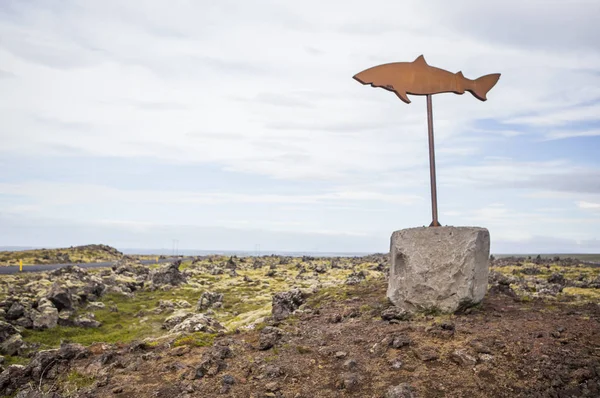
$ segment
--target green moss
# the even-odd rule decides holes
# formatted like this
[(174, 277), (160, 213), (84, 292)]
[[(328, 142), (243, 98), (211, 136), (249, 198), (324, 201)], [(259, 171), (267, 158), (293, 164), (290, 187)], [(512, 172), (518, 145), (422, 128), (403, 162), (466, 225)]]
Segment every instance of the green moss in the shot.
[[(585, 280), (592, 281), (600, 275), (600, 267), (592, 267), (583, 265), (569, 266), (562, 266), (557, 264), (553, 264), (548, 267), (531, 264), (525, 264), (521, 266), (510, 266), (494, 267), (494, 270), (506, 275), (516, 276), (525, 280), (530, 280), (540, 279), (547, 280), (553, 273), (559, 273), (563, 275), (566, 280)], [(534, 275), (528, 275), (522, 272), (526, 268), (536, 268), (541, 273)]]
[(152, 324), (137, 325), (134, 320), (131, 324), (123, 326), (122, 324), (104, 325), (100, 328), (88, 329), (76, 327), (60, 327), (39, 331), (32, 331), (26, 330), (23, 334), (24, 340), (30, 343), (38, 343), (44, 348), (50, 348), (59, 346), (61, 341), (68, 342), (74, 342), (89, 345), (98, 342), (112, 343), (123, 342), (128, 342), (155, 334), (158, 330), (160, 326), (154, 328)]
[(159, 346), (160, 344), (160, 342), (155, 340), (153, 341), (149, 341), (145, 343), (147, 348), (155, 348)]
[(312, 352), (310, 348), (303, 346), (300, 345), (296, 346), (296, 351), (300, 354), (308, 354)]
[[(59, 346), (61, 341), (78, 343), (88, 345), (98, 342), (113, 343), (121, 342), (126, 343), (148, 337), (158, 337), (166, 332), (161, 327), (164, 321), (170, 314), (166, 313), (160, 314), (146, 313), (142, 316), (136, 316), (158, 306), (159, 300), (167, 300), (184, 299), (193, 304), (200, 297), (201, 291), (183, 288), (166, 291), (156, 291), (152, 292), (146, 291), (137, 292), (133, 298), (117, 294), (110, 294), (104, 297), (103, 301), (107, 308), (94, 311), (95, 319), (103, 324), (98, 328), (87, 328), (59, 326), (53, 329), (39, 330), (23, 330), (23, 337), (26, 342), (41, 344), (43, 348), (50, 348)], [(113, 306), (117, 306), (118, 312), (114, 312), (109, 309)]]
[(192, 263), (192, 261), (184, 261), (186, 262), (182, 262), (179, 267), (179, 270), (182, 271), (190, 267)]
[(525, 294), (521, 295), (518, 296), (520, 297), (518, 297), (521, 302), (530, 302), (534, 299), (529, 295)]
[(251, 310), (243, 312), (225, 322), (224, 321), (224, 326), (231, 330), (235, 329), (251, 324), (264, 317), (268, 317), (271, 313), (271, 307), (270, 303), (269, 303), (255, 310)]
[(74, 392), (78, 390), (92, 385), (95, 381), (95, 378), (96, 377), (82, 374), (76, 371), (72, 371), (67, 374), (64, 380), (61, 384), (64, 391), (69, 395), (70, 392)]
[[(211, 275), (203, 270), (210, 260), (203, 260), (200, 264), (187, 261), (182, 264), (181, 268), (189, 270), (191, 275), (188, 286), (164, 290), (135, 292), (133, 297), (116, 294), (108, 294), (101, 299), (106, 308), (93, 311), (96, 320), (103, 324), (100, 328), (57, 327), (50, 330), (26, 330), (23, 334), (24, 340), (29, 343), (39, 343), (42, 349), (56, 347), (62, 342), (74, 342), (88, 345), (95, 342), (118, 343), (128, 343), (134, 340), (156, 339), (167, 333), (161, 326), (170, 313), (157, 314), (152, 310), (157, 307), (160, 300), (186, 300), (192, 305), (191, 312), (203, 292), (208, 291), (224, 293), (223, 307), (214, 309), (213, 317), (227, 328), (231, 332), (250, 324), (254, 324), (263, 317), (270, 315), (273, 293), (289, 290), (293, 287), (307, 288), (314, 285), (315, 280), (294, 280), (297, 269), (294, 261), (290, 264), (277, 267), (277, 276), (273, 278), (265, 278), (264, 274), (273, 259), (262, 259), (266, 265), (260, 269), (251, 269), (252, 261), (238, 263), (237, 276), (221, 275)], [(327, 302), (344, 300), (370, 291), (370, 280), (352, 288), (343, 284), (344, 280), (352, 271), (348, 269), (334, 269), (318, 276), (319, 281), (323, 287), (316, 295), (309, 297), (308, 307), (315, 308)], [(205, 335), (181, 337), (178, 344), (204, 345), (210, 343)], [(217, 263), (225, 263), (229, 257), (215, 257), (213, 261)], [(10, 283), (0, 283), (1, 295), (8, 286), (14, 286)], [(19, 284), (36, 279), (25, 279), (26, 275), (19, 275)], [(299, 320), (291, 316), (286, 322), (288, 327)], [(354, 268), (368, 268), (374, 264), (364, 263)], [(249, 277), (253, 282), (244, 282), (244, 276)], [(264, 325), (259, 323), (256, 328), (260, 330)], [(109, 309), (117, 307), (118, 311), (114, 312)], [(339, 265), (343, 265), (345, 260), (341, 260)], [(374, 283), (382, 283), (374, 278)]]
[(432, 306), (430, 307), (424, 308), (419, 312), (422, 312), (422, 314), (430, 316), (441, 316), (443, 313), (443, 311), (439, 308), (436, 306)]
[(373, 309), (370, 305), (364, 304), (366, 305), (361, 305), (359, 308), (360, 313), (362, 314), (367, 313)]
[(267, 325), (265, 322), (261, 322), (256, 325), (254, 330), (258, 332), (262, 331)]
[(287, 317), (284, 322), (285, 328), (290, 329), (292, 329), (289, 327), (292, 327), (298, 324), (299, 323), (299, 319), (298, 316), (294, 315), (291, 315)]
[(349, 292), (346, 290), (346, 286), (331, 286), (322, 289), (314, 295), (307, 300), (308, 306), (312, 308), (319, 308), (327, 302), (332, 301), (340, 301), (344, 300), (350, 296)]
[(213, 334), (198, 332), (182, 337), (174, 341), (174, 346), (181, 346), (185, 345), (190, 346), (201, 347), (212, 346), (215, 338), (217, 334)]
[(279, 290), (272, 289), (272, 286), (268, 291), (264, 288), (257, 286), (241, 284), (230, 284), (227, 286), (219, 283), (212, 287), (213, 291), (224, 293), (222, 310), (218, 311), (215, 316), (217, 320), (230, 329), (238, 328), (249, 324), (264, 316), (268, 316), (271, 311), (272, 293)]
[(578, 296), (585, 299), (596, 301), (600, 301), (600, 289), (590, 288), (585, 288), (567, 287), (563, 289), (563, 294), (568, 295), (574, 296)]
[(4, 366), (8, 366), (16, 364), (21, 365), (26, 365), (28, 364), (30, 360), (29, 358), (25, 358), (18, 356), (11, 356), (7, 355), (5, 356), (4, 357)]

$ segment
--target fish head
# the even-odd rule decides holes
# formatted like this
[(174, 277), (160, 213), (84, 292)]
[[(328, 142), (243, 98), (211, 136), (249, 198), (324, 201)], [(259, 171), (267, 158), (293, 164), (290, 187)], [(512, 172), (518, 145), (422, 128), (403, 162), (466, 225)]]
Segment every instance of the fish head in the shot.
[(411, 71), (406, 68), (410, 69), (410, 64), (402, 63), (390, 63), (373, 67), (365, 70), (353, 76), (353, 79), (365, 85), (369, 85), (372, 87), (379, 87), (396, 94), (400, 99), (406, 103), (410, 103), (411, 102), (407, 95), (407, 91), (405, 86), (406, 80), (402, 78), (408, 70), (409, 73)]
[(353, 76), (353, 80), (354, 79), (362, 84), (366, 85), (370, 85), (372, 87), (380, 87), (390, 91), (394, 91), (394, 87), (390, 75), (384, 67), (380, 66), (376, 66), (365, 70)]
[(377, 73), (368, 69), (364, 71), (357, 74), (352, 77), (362, 84), (366, 85), (370, 85), (373, 87), (384, 87), (388, 86), (391, 88), (390, 82), (384, 82), (384, 79), (380, 78)]

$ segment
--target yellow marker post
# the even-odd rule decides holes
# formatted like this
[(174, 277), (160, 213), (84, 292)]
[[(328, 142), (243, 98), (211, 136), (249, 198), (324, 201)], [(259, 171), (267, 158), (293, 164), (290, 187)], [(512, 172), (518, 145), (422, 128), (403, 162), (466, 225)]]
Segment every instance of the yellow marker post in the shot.
[(21, 260), (19, 260), (19, 271), (22, 272), (23, 266), (23, 261)]
[(156, 257), (156, 263), (158, 263), (159, 259), (159, 257)]

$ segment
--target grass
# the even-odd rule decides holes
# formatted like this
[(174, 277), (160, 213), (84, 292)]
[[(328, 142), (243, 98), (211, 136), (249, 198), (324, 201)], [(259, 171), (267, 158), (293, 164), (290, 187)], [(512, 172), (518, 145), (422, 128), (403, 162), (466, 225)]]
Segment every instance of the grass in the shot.
[(28, 364), (30, 360), (28, 358), (24, 358), (19, 356), (11, 356), (8, 355), (4, 356), (4, 364), (6, 367), (12, 365), (26, 365)]
[[(165, 332), (161, 327), (169, 313), (155, 314), (148, 312), (158, 306), (159, 300), (166, 300), (185, 299), (193, 306), (203, 292), (196, 290), (181, 288), (176, 290), (166, 291), (145, 291), (137, 292), (133, 298), (117, 294), (110, 294), (104, 297), (102, 301), (106, 304), (108, 308), (93, 311), (96, 320), (103, 324), (98, 328), (87, 328), (58, 326), (52, 329), (40, 330), (23, 330), (23, 337), (26, 342), (39, 344), (44, 348), (58, 347), (62, 341), (78, 343), (88, 345), (98, 342), (111, 343), (128, 343), (135, 340), (140, 340), (147, 337), (158, 337)], [(111, 312), (110, 307), (114, 305), (118, 308), (118, 312)]]
[(60, 382), (63, 391), (66, 396), (70, 396), (74, 393), (83, 388), (91, 386), (96, 380), (94, 376), (86, 375), (80, 373), (76, 371), (71, 371), (66, 376), (59, 378), (59, 384)]
[[(205, 290), (224, 294), (222, 307), (213, 309), (214, 313), (210, 316), (232, 331), (254, 323), (258, 328), (265, 326), (259, 320), (270, 315), (271, 311), (272, 296), (274, 292), (286, 291), (294, 287), (308, 288), (318, 283), (321, 288), (316, 295), (309, 297), (309, 306), (317, 308), (319, 303), (331, 300), (344, 300), (353, 296), (353, 289), (342, 283), (352, 271), (348, 269), (339, 269), (329, 270), (327, 274), (319, 274), (316, 280), (309, 269), (307, 273), (310, 277), (306, 280), (296, 280), (297, 269), (294, 262), (283, 266), (278, 266), (276, 277), (268, 278), (264, 275), (269, 269), (268, 259), (262, 268), (238, 267), (238, 276), (232, 277), (226, 274), (220, 275), (212, 275), (204, 271), (202, 265), (208, 265), (208, 259), (206, 263), (192, 266), (190, 262), (184, 262), (182, 267), (189, 270), (190, 276), (187, 284), (182, 287), (166, 290), (148, 291), (144, 290), (135, 292), (133, 297), (113, 293), (105, 295), (101, 300), (107, 307), (89, 312), (84, 308), (79, 309), (75, 316), (92, 312), (96, 320), (103, 325), (98, 328), (87, 328), (58, 326), (52, 329), (42, 330), (23, 330), (23, 339), (30, 344), (37, 344), (38, 349), (56, 348), (63, 342), (79, 343), (85, 345), (97, 343), (126, 343), (143, 340), (147, 338), (156, 339), (167, 334), (162, 325), (171, 312), (158, 313), (154, 311), (158, 306), (160, 300), (186, 300), (192, 306), (183, 310), (193, 312), (199, 298)], [(214, 335), (200, 333), (180, 337), (175, 341), (176, 345), (202, 346), (211, 344)], [(29, 283), (28, 277), (19, 275), (19, 284)], [(373, 265), (365, 263), (356, 266), (356, 271)], [(216, 262), (225, 262), (227, 258), (212, 260)], [(244, 281), (244, 276), (250, 278), (251, 282)], [(3, 288), (15, 283), (7, 283)], [(118, 311), (110, 311), (116, 307)]]
[[(554, 264), (548, 266), (544, 265), (536, 265), (531, 263), (527, 263), (522, 266), (517, 266), (511, 265), (498, 267), (494, 267), (492, 270), (503, 274), (520, 278), (525, 283), (511, 284), (511, 287), (522, 302), (532, 301), (536, 293), (536, 280), (547, 280), (553, 274), (557, 273), (562, 274), (566, 281), (593, 281), (600, 276), (600, 267), (582, 265), (576, 266), (561, 266)], [(565, 287), (563, 293), (556, 298), (561, 300), (569, 296), (598, 301), (600, 298), (600, 289), (585, 288)], [(529, 275), (523, 272), (525, 268), (535, 268), (540, 273), (533, 275)], [(550, 297), (545, 297), (546, 300), (554, 300)]]
[(600, 289), (588, 288), (567, 287), (563, 289), (563, 294), (568, 295), (574, 296), (578, 296), (582, 298), (596, 301), (600, 300)]
[[(546, 280), (553, 274), (557, 273), (562, 274), (566, 281), (593, 281), (600, 277), (600, 268), (595, 266), (587, 266), (583, 265), (573, 266), (561, 266), (554, 264), (548, 266), (544, 265), (528, 264), (521, 266), (508, 265), (510, 266), (493, 267), (493, 270), (506, 275), (515, 276), (522, 279), (522, 283), (509, 285), (517, 295), (522, 303), (532, 301), (536, 293), (536, 280)], [(558, 300), (563, 301), (574, 297), (580, 299), (593, 301), (597, 302), (600, 301), (600, 289), (588, 288), (565, 287), (562, 292), (555, 299), (551, 297), (545, 297), (546, 300)], [(534, 268), (538, 270), (540, 274), (528, 275), (522, 271), (527, 268)], [(586, 255), (585, 260), (590, 261), (594, 255)], [(547, 255), (547, 257), (553, 257), (553, 255)], [(570, 256), (575, 257), (580, 258), (577, 256)]]
[[(510, 266), (494, 267), (493, 270), (509, 275), (528, 277), (537, 277), (541, 279), (546, 279), (554, 273), (561, 273), (567, 279), (576, 279), (582, 276), (589, 279), (593, 279), (600, 276), (600, 268), (579, 266), (561, 266), (554, 264), (549, 266), (549, 267), (531, 264), (520, 266)], [(528, 275), (523, 271), (528, 268), (534, 268), (539, 271), (539, 274), (533, 275)]]
[(230, 330), (234, 330), (239, 328), (253, 323), (264, 317), (268, 317), (271, 313), (271, 304), (267, 302), (264, 306), (254, 310), (250, 310), (241, 313), (225, 322), (224, 323), (225, 327)]
[[(192, 312), (203, 291), (224, 292), (223, 307), (215, 310), (214, 318), (231, 330), (254, 322), (271, 313), (271, 292), (285, 290), (289, 287), (285, 281), (272, 280), (267, 290), (263, 285), (256, 285), (243, 282), (243, 276), (247, 275), (254, 280), (260, 280), (263, 270), (239, 270), (239, 276), (235, 278), (224, 275), (210, 275), (206, 274), (196, 275), (192, 280), (194, 287), (185, 287), (162, 291), (137, 291), (132, 298), (118, 294), (108, 294), (100, 300), (106, 304), (106, 309), (91, 311), (102, 326), (98, 328), (87, 328), (59, 326), (53, 329), (39, 330), (24, 330), (23, 337), (26, 342), (39, 344), (41, 349), (57, 347), (63, 342), (70, 342), (88, 345), (99, 342), (110, 343), (127, 343), (149, 337), (154, 338), (166, 334), (161, 326), (170, 313), (156, 314), (150, 311), (157, 307), (160, 300), (187, 300), (193, 308), (185, 309)], [(197, 334), (186, 340), (181, 340), (180, 344), (204, 344)], [(115, 305), (119, 312), (114, 312), (109, 309)], [(78, 313), (88, 313), (84, 308)], [(203, 281), (205, 285), (198, 284)]]
[(184, 336), (174, 341), (174, 347), (183, 346), (203, 347), (212, 346), (212, 345), (217, 334), (213, 334), (198, 332), (185, 336)]
[(346, 285), (341, 286), (332, 286), (324, 288), (317, 292), (314, 296), (310, 297), (307, 301), (309, 307), (314, 308), (320, 308), (329, 301), (333, 300), (338, 301), (336, 300), (342, 301), (348, 298), (352, 297), (352, 293), (348, 290)]

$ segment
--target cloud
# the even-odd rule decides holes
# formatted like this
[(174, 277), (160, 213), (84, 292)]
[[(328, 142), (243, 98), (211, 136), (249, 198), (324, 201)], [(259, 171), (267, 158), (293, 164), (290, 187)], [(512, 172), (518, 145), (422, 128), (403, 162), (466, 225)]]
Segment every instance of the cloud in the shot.
[(264, 104), (277, 106), (298, 107), (312, 108), (315, 105), (306, 99), (293, 94), (285, 94), (264, 92), (258, 94), (252, 99), (246, 99), (246, 101), (259, 102)]
[[(600, 220), (600, 214), (594, 215), (572, 213), (569, 209), (562, 208), (558, 209), (547, 209), (539, 208), (535, 211), (520, 209), (500, 203), (493, 203), (482, 207), (471, 209), (467, 208), (463, 210), (462, 220), (468, 225), (480, 225), (489, 229), (493, 242), (498, 241), (501, 246), (508, 242), (513, 242), (515, 247), (523, 243), (526, 248), (529, 242), (531, 247), (535, 246), (530, 241), (537, 236), (547, 236), (548, 231), (562, 231), (553, 239), (574, 242), (590, 240), (595, 227)], [(523, 203), (517, 203), (516, 206), (523, 207)]]
[(546, 134), (546, 139), (551, 140), (555, 140), (568, 138), (581, 137), (591, 137), (600, 136), (600, 129), (593, 130), (564, 130), (552, 131)]
[[(431, 64), (457, 71), (469, 65), (469, 76), (490, 72), (489, 65), (508, 70), (487, 104), (465, 97), (441, 96), (435, 100), (436, 139), (440, 154), (465, 157), (482, 152), (479, 144), (457, 146), (451, 143), (460, 137), (473, 137), (472, 127), (477, 119), (495, 117), (509, 121), (524, 114), (543, 116), (547, 110), (555, 113), (565, 102), (535, 101), (537, 97), (554, 98), (558, 89), (548, 85), (564, 69), (579, 65), (577, 59), (565, 61), (559, 55), (543, 54), (522, 49), (518, 40), (494, 53), (485, 42), (460, 30), (434, 25), (426, 42), (417, 33), (435, 19), (417, 5), (396, 5), (377, 1), (372, 6), (389, 11), (366, 19), (355, 17), (363, 4), (350, 1), (345, 8), (318, 5), (320, 13), (311, 12), (318, 4), (276, 6), (259, 1), (230, 13), (223, 4), (206, 7), (191, 5), (185, 12), (181, 5), (169, 7), (157, 3), (144, 7), (109, 1), (104, 6), (86, 5), (41, 8), (33, 13), (24, 4), (13, 3), (19, 20), (2, 24), (9, 51), (2, 57), (28, 76), (37, 76), (39, 81), (22, 82), (12, 106), (68, 121), (76, 114), (78, 123), (100, 124), (101, 134), (74, 135), (62, 130), (46, 136), (39, 125), (24, 137), (17, 136), (23, 128), (12, 130), (5, 151), (25, 150), (41, 153), (49, 146), (67, 142), (97, 156), (152, 156), (166, 161), (217, 164), (225, 169), (291, 180), (350, 178), (359, 169), (380, 172), (423, 165), (426, 155), (415, 154), (426, 145), (424, 105), (418, 98), (408, 107), (383, 91), (362, 87), (350, 78), (373, 57), (412, 59), (424, 51)], [(38, 33), (26, 39), (33, 52), (59, 54), (56, 46), (68, 48), (68, 58), (83, 64), (67, 71), (39, 68), (38, 63), (14, 52), (21, 46), (23, 28)], [(227, 146), (221, 139), (186, 140), (189, 131), (240, 132), (246, 138)], [(510, 56), (518, 57), (533, 69), (560, 60), (555, 69), (543, 68), (532, 77), (513, 69)], [(372, 35), (348, 36), (345, 26), (366, 30), (376, 28)], [(567, 76), (564, 85), (583, 88), (583, 76)], [(526, 99), (511, 94), (526, 81), (530, 91)], [(407, 45), (401, 55), (388, 49), (390, 41)], [(401, 12), (409, 22), (399, 29), (393, 12)], [(305, 48), (317, 46), (322, 53), (318, 59), (306, 54)], [(456, 37), (462, 37), (454, 57), (445, 50), (456, 45)], [(31, 123), (17, 112), (15, 116), (20, 127)], [(275, 141), (289, 147), (285, 153), (273, 149)], [(499, 136), (509, 137), (522, 132), (507, 129)], [(133, 112), (123, 106), (124, 100), (138, 106)], [(178, 110), (167, 116), (156, 110)], [(229, 26), (217, 22), (226, 15)], [(337, 148), (334, 152), (317, 148)]]
[(396, 204), (411, 204), (423, 199), (416, 195), (387, 194), (378, 192), (360, 191), (334, 191), (304, 195), (256, 194), (227, 192), (161, 191), (118, 189), (101, 185), (39, 182), (15, 184), (0, 183), (0, 195), (15, 195), (36, 200), (42, 202), (46, 205), (58, 205), (104, 203), (111, 201), (118, 202), (147, 203), (184, 203), (207, 204), (242, 203), (288, 204), (312, 204), (328, 202), (341, 203), (357, 201), (363, 201), (384, 202)]
[[(87, 244), (91, 242), (109, 244), (121, 249), (130, 248), (158, 249), (171, 247), (173, 239), (179, 240), (179, 248), (184, 249), (209, 250), (247, 250), (255, 253), (257, 243), (261, 245), (261, 253), (269, 253), (275, 251), (318, 251), (356, 253), (388, 252), (389, 234), (351, 234), (329, 231), (319, 233), (311, 232), (269, 231), (245, 227), (227, 228), (216, 226), (175, 225), (150, 223), (112, 222), (99, 222), (93, 223), (52, 218), (22, 217), (12, 217), (0, 213), (0, 237), (5, 245), (20, 246), (27, 244), (31, 246), (62, 247), (74, 245)], [(526, 253), (530, 254), (547, 253), (597, 253), (600, 249), (600, 240), (595, 239), (581, 240), (536, 236), (527, 238), (499, 239), (492, 234), (492, 253)]]
[(377, 130), (383, 130), (392, 127), (388, 124), (383, 122), (363, 121), (364, 122), (349, 121), (324, 122), (323, 123), (307, 121), (297, 121), (291, 120), (286, 122), (272, 123), (268, 123), (264, 126), (269, 129), (282, 131), (281, 130), (320, 131), (346, 133), (363, 132)]
[(566, 160), (536, 161), (518, 161), (507, 158), (488, 158), (479, 164), (467, 166), (450, 167), (440, 173), (447, 184), (467, 184), (489, 189), (502, 189), (511, 188), (562, 192), (600, 194), (600, 168), (593, 168), (577, 166)]
[(357, 22), (344, 24), (338, 28), (341, 33), (359, 36), (372, 35), (380, 35), (388, 33), (402, 31), (402, 28), (397, 24), (388, 23), (386, 24), (375, 24), (370, 21), (363, 22)]
[(466, 156), (475, 154), (481, 150), (476, 147), (444, 147), (436, 149), (436, 154), (444, 154), (450, 156)]
[(179, 247), (200, 250), (246, 250), (254, 252), (257, 244), (261, 245), (261, 253), (268, 253), (275, 251), (302, 251), (353, 252), (382, 252), (386, 250), (385, 241), (376, 236), (324, 231), (314, 233), (264, 230), (248, 228), (228, 228), (217, 226), (173, 225), (148, 223), (144, 224), (120, 222), (89, 223), (51, 218), (13, 218), (0, 214), (0, 239), (8, 246), (22, 246), (21, 242), (29, 242), (32, 246), (61, 247), (94, 243), (102, 243), (122, 248), (135, 248), (154, 249), (171, 247), (173, 239), (178, 239)]
[(157, 101), (132, 101), (132, 105), (139, 108), (144, 110), (163, 111), (181, 111), (189, 109), (189, 106), (180, 103), (164, 101), (165, 102)]
[(323, 51), (322, 51), (317, 48), (310, 46), (306, 46), (305, 49), (307, 53), (314, 56), (318, 56), (323, 54)]
[[(365, 87), (351, 79), (356, 72), (379, 63), (412, 60), (423, 53), (429, 64), (473, 78), (498, 71), (503, 75), (485, 103), (466, 95), (443, 94), (433, 97), (440, 211), (452, 222), (490, 223), (494, 236), (542, 236), (539, 225), (566, 239), (596, 237), (593, 225), (580, 220), (582, 209), (573, 202), (598, 203), (600, 168), (588, 149), (596, 143), (600, 111), (600, 48), (596, 45), (598, 2), (542, 3), (464, 1), (459, 4), (438, 1), (427, 3), (371, 0), (365, 13), (365, 1), (353, 0), (340, 4), (311, 0), (300, 3), (278, 3), (270, 0), (166, 3), (156, 0), (142, 2), (109, 0), (101, 3), (4, 1), (0, 8), (0, 116), (2, 120), (0, 162), (4, 169), (2, 206), (24, 213), (32, 205), (43, 215), (71, 210), (71, 216), (160, 224), (159, 218), (217, 225), (258, 225), (271, 229), (278, 221), (310, 231), (350, 231), (389, 240), (388, 230), (410, 226), (429, 214), (428, 153), (425, 99), (414, 95), (409, 106), (384, 90)], [(176, 170), (172, 174), (157, 172), (152, 182), (133, 176), (129, 187), (125, 182), (126, 169), (117, 184), (101, 166), (79, 160), (82, 156), (112, 168), (137, 158), (152, 170)], [(34, 171), (56, 162), (69, 164), (53, 175)], [(549, 140), (561, 140), (561, 151), (551, 151)], [(561, 208), (550, 218), (538, 208)], [(33, 203), (14, 203), (14, 195), (20, 195)], [(5, 171), (24, 164), (17, 174)], [(17, 153), (21, 164), (11, 161)]]
[(488, 2), (483, 3), (476, 0), (469, 0), (454, 4), (439, 1), (435, 6), (426, 7), (435, 15), (438, 22), (490, 41), (496, 45), (519, 45), (534, 51), (549, 50), (575, 51), (580, 49), (594, 51), (598, 49), (596, 37), (600, 36), (600, 31), (595, 16), (600, 13), (600, 5), (592, 0), (577, 0), (569, 3), (557, 2), (546, 2), (542, 0), (532, 0), (525, 3), (515, 0)]
[(44, 127), (63, 131), (70, 130), (79, 132), (93, 130), (97, 127), (97, 124), (88, 123), (69, 120), (65, 120), (49, 116), (36, 115), (31, 118), (33, 122)]
[(600, 203), (595, 203), (583, 201), (581, 201), (577, 203), (578, 207), (582, 209), (600, 209)]
[(507, 123), (524, 124), (544, 127), (551, 126), (561, 126), (579, 121), (598, 121), (600, 112), (600, 103), (595, 103), (590, 105), (583, 105), (573, 106), (568, 108), (556, 110), (538, 115), (522, 116), (506, 120)]
[(0, 79), (4, 79), (13, 78), (17, 76), (14, 73), (2, 70), (0, 70)]
[(570, 192), (600, 194), (600, 170), (573, 170), (561, 173), (546, 173), (531, 177), (529, 181), (522, 181), (514, 184), (515, 187), (534, 189), (539, 188), (543, 189)]
[(499, 203), (497, 204), (492, 204), (486, 207), (481, 208), (473, 211), (473, 219), (489, 222), (499, 220), (505, 220), (509, 212), (504, 204)]
[(462, 213), (458, 211), (442, 211), (441, 214), (443, 216), (453, 217), (456, 216), (460, 216)]
[(600, 252), (600, 240), (596, 239), (581, 240), (569, 239), (565, 239), (547, 236), (534, 236), (526, 239), (519, 238), (512, 240), (501, 240), (494, 242), (494, 249), (491, 253), (502, 254), (529, 254), (533, 255), (546, 253), (549, 254), (589, 253), (596, 253)]

